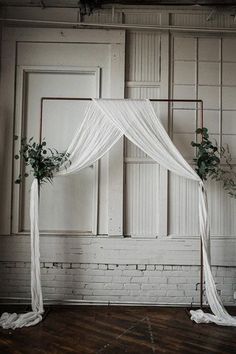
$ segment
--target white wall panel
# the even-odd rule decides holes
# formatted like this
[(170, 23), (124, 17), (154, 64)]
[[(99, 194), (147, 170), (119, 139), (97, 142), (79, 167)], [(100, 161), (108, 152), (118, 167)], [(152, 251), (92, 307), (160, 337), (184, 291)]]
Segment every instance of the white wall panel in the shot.
[(236, 38), (230, 38), (225, 37), (222, 41), (222, 57), (224, 62), (236, 62)]
[(186, 27), (227, 27), (236, 27), (233, 17), (228, 14), (224, 14), (216, 12), (212, 14), (212, 15), (209, 20), (210, 11), (199, 11), (190, 12), (186, 11), (184, 12), (174, 12), (171, 17), (172, 21), (172, 25), (176, 25), (176, 26), (180, 25)]
[[(5, 7), (4, 12), (5, 17), (19, 19), (17, 18), (24, 19), (31, 19), (47, 21), (70, 21), (72, 22), (77, 21), (78, 17), (78, 10), (76, 11), (72, 8), (67, 8), (65, 12), (65, 8), (53, 8), (47, 7), (46, 11), (43, 11), (46, 9), (39, 9), (38, 7), (28, 6), (30, 7), (14, 6), (12, 7)], [(57, 27), (62, 27), (64, 26), (59, 26), (57, 23)]]
[(213, 86), (199, 86), (198, 89), (198, 98), (203, 100), (205, 109), (219, 109), (220, 107), (220, 95), (221, 91), (219, 87)]
[[(41, 218), (40, 226), (41, 230), (60, 231), (90, 232), (97, 233), (96, 227), (97, 223), (97, 191), (98, 185), (97, 167), (93, 166), (84, 170), (77, 174), (69, 176), (56, 178), (52, 185), (46, 184), (42, 191), (40, 212)], [(42, 127), (42, 135), (47, 141), (49, 146), (53, 146), (60, 151), (64, 151), (71, 142), (74, 132), (81, 123), (84, 112), (87, 106), (85, 101), (81, 106), (81, 102), (59, 101), (46, 101), (44, 105)], [(86, 90), (86, 75), (84, 75), (84, 84), (80, 83)], [(55, 84), (56, 83), (45, 76), (45, 80)], [(74, 80), (70, 77), (70, 85), (73, 86)], [(64, 79), (63, 84), (66, 88), (67, 84), (65, 79)], [(57, 127), (57, 134), (55, 134), (55, 127)], [(39, 87), (39, 77), (37, 81)], [(56, 81), (59, 87), (61, 85)], [(29, 190), (26, 190), (27, 195)], [(27, 204), (26, 209), (29, 209)], [(79, 91), (77, 86), (77, 93)], [(37, 91), (32, 89), (33, 92)]]
[[(16, 60), (19, 70), (17, 80), (15, 132), (19, 135), (33, 136), (38, 140), (40, 128), (40, 99), (46, 96), (75, 98), (90, 97), (109, 97), (124, 94), (124, 31), (91, 31), (65, 30), (61, 31), (44, 29), (36, 29), (6, 30), (5, 35), (10, 37), (14, 44), (21, 38), (18, 47)], [(70, 234), (97, 234), (97, 221), (98, 187), (98, 169), (94, 167), (86, 170), (75, 176), (55, 180), (53, 187), (47, 186), (41, 198), (41, 230), (45, 232)], [(82, 114), (76, 105), (78, 102), (64, 101), (62, 105), (55, 101), (49, 106), (44, 104), (42, 128), (42, 135), (46, 137), (49, 144), (55, 146), (60, 150), (64, 150), (73, 135), (73, 130), (80, 122)], [(102, 161), (99, 173), (101, 190), (99, 201), (99, 207), (103, 210), (99, 214), (99, 233), (108, 234), (108, 227), (113, 221), (110, 214), (108, 218), (108, 210), (112, 203), (108, 203), (108, 186), (113, 177), (110, 169), (108, 182), (108, 165), (106, 156)], [(14, 185), (13, 212), (13, 233), (27, 232), (29, 228), (28, 210), (29, 194), (29, 183), (22, 188), (21, 199), (19, 197), (19, 187)], [(123, 207), (122, 204), (120, 210), (116, 210), (116, 220), (121, 213), (123, 220)], [(111, 89), (110, 84), (113, 80), (117, 83), (116, 87)], [(121, 196), (123, 205), (123, 175), (122, 176)], [(79, 43), (74, 43), (74, 34)], [(97, 182), (92, 177), (96, 175)], [(15, 146), (16, 153), (19, 146)], [(112, 160), (112, 151), (109, 156)], [(59, 207), (54, 209), (55, 204)], [(117, 187), (116, 192), (120, 193)]]
[[(136, 83), (132, 86), (126, 86), (126, 96), (133, 99), (146, 99), (144, 98), (153, 99), (160, 98), (160, 89), (159, 85), (155, 86), (150, 85), (149, 87), (148, 84), (141, 85), (137, 85)], [(158, 103), (152, 102), (153, 105), (157, 108), (160, 104)]]
[[(82, 70), (63, 72), (44, 71), (41, 66), (41, 72), (30, 72), (26, 74), (26, 81), (27, 85), (25, 88), (26, 95), (22, 98), (25, 102), (24, 113), (25, 129), (22, 133), (28, 137), (33, 136), (36, 141), (38, 140), (40, 128), (42, 136), (46, 141), (49, 147), (53, 147), (61, 151), (66, 150), (77, 128), (82, 122), (82, 118), (88, 103), (76, 101), (46, 100), (44, 102), (42, 114), (42, 126), (39, 127), (40, 121), (39, 109), (40, 103), (40, 98), (44, 96), (62, 96), (75, 97), (75, 93), (81, 97), (86, 93), (96, 96), (98, 78), (96, 74), (98, 74), (97, 69), (89, 71)], [(95, 174), (97, 174), (95, 167), (85, 169), (78, 174), (64, 178), (62, 177), (54, 179), (53, 186), (47, 184), (42, 188), (41, 197), (41, 207), (40, 211), (41, 217), (40, 227), (41, 231), (61, 232), (96, 233), (96, 222), (97, 214), (96, 208), (97, 200), (96, 193), (98, 180), (96, 182)], [(20, 209), (22, 212), (22, 219), (20, 223), (20, 231), (29, 231), (29, 192), (31, 180), (26, 178), (20, 200)]]
[[(197, 235), (198, 231), (198, 222), (195, 214), (198, 213), (196, 204), (198, 196), (196, 186), (191, 182), (174, 174), (170, 173), (169, 181), (168, 228), (168, 234), (183, 237), (190, 235)], [(172, 46), (173, 50), (172, 65), (172, 97), (176, 99), (196, 99), (197, 91), (196, 83), (198, 79), (198, 62), (197, 64), (198, 43), (197, 38), (181, 35), (173, 37)], [(185, 158), (189, 160), (193, 158), (195, 151), (190, 144), (195, 138), (194, 132), (197, 125), (197, 107), (196, 103), (189, 103), (180, 102), (174, 103), (171, 113), (172, 123), (171, 130), (173, 142)]]
[(212, 37), (210, 38), (200, 38), (202, 37), (198, 38), (198, 59), (201, 61), (220, 61), (220, 40), (221, 39)]
[(128, 158), (143, 158), (148, 158), (147, 154), (146, 154), (134, 144), (127, 139), (125, 139), (125, 157)]
[(196, 40), (195, 38), (187, 37), (176, 37), (174, 40), (174, 50), (173, 55), (175, 60), (182, 60), (180, 59), (187, 60), (195, 60), (196, 52)]
[(13, 119), (15, 107), (14, 96), (13, 94), (15, 86), (15, 59), (14, 55), (15, 51), (15, 47), (14, 43), (4, 42), (1, 45), (1, 75), (0, 88), (1, 92), (0, 119), (0, 159), (1, 163), (0, 184), (0, 192), (1, 198), (4, 202), (1, 203), (0, 210), (0, 235), (11, 235), (12, 202), (12, 165), (13, 145), (12, 141), (14, 125), (14, 119)]
[(222, 185), (215, 181), (209, 181), (207, 184), (207, 189), (210, 197), (209, 200), (210, 219), (211, 233), (212, 236), (235, 236), (236, 230), (236, 217), (235, 219), (236, 211), (236, 199), (230, 198), (224, 190), (223, 191)]
[(179, 150), (183, 156), (187, 159), (192, 159), (194, 156), (194, 148), (190, 145), (191, 141), (195, 141), (195, 135), (194, 133), (188, 134), (181, 133), (177, 134), (173, 134), (173, 141), (175, 145)]
[[(195, 99), (196, 95), (196, 87), (192, 85), (174, 85), (173, 88), (173, 98), (178, 99)], [(196, 104), (195, 103), (187, 102), (175, 102), (177, 103), (173, 103), (173, 107), (178, 108), (194, 108)]]
[(236, 99), (235, 101), (236, 93), (236, 87), (222, 87), (222, 108), (225, 109), (236, 110)]
[[(160, 178), (158, 165), (151, 163), (152, 160), (142, 151), (125, 138), (125, 160), (126, 164), (125, 177), (126, 181), (125, 196), (125, 234), (134, 237), (145, 237), (149, 238), (156, 237), (159, 233), (159, 209), (160, 195), (159, 197), (160, 187), (159, 182)], [(160, 97), (161, 64), (160, 60), (161, 56), (161, 37), (159, 33), (153, 32), (148, 32), (132, 31), (128, 33), (126, 64), (126, 97), (135, 99), (146, 98), (152, 98), (156, 99)], [(154, 108), (158, 115), (161, 116), (161, 107), (159, 103), (152, 102)]]
[(123, 13), (123, 22), (127, 24), (147, 24), (151, 25), (160, 24), (161, 22), (161, 13), (157, 12), (151, 12), (153, 13), (142, 11), (136, 11), (138, 12), (131, 10), (133, 11), (124, 10)]
[(198, 184), (195, 182), (176, 175), (170, 172), (170, 178), (169, 189), (171, 197), (169, 205), (169, 235), (190, 236), (195, 236), (199, 235), (198, 208)]
[(231, 155), (234, 160), (236, 157), (236, 136), (234, 134), (228, 135), (226, 135), (222, 134), (222, 144), (226, 146), (227, 145), (229, 146)]
[(136, 81), (160, 82), (160, 34), (156, 32), (149, 32), (133, 31), (128, 33), (127, 37), (126, 72), (126, 80), (131, 81)]
[(236, 62), (234, 63), (229, 63), (225, 62), (227, 63), (223, 63), (223, 67), (222, 76), (223, 85), (227, 85), (232, 86), (230, 85), (236, 86)]
[(209, 62), (199, 62), (198, 69), (198, 79), (199, 85), (219, 85), (220, 83), (220, 76), (221, 78), (220, 72), (220, 68), (219, 63)]
[(195, 110), (191, 110), (175, 109), (173, 111), (173, 133), (182, 133), (183, 131), (186, 133), (190, 133), (192, 134), (196, 128), (196, 114)]
[[(235, 101), (236, 93), (235, 64), (236, 60), (235, 49), (235, 39), (229, 38), (198, 37), (186, 39), (185, 35), (178, 35), (174, 38), (173, 49), (174, 47), (173, 66), (174, 78), (184, 76), (183, 81), (184, 85), (173, 85), (173, 98), (185, 98), (202, 99), (204, 104), (204, 125), (209, 129), (211, 141), (219, 143), (229, 144), (233, 159), (236, 157), (235, 128), (235, 112), (236, 108)], [(190, 200), (195, 201), (197, 197), (197, 190), (183, 181), (178, 177), (171, 175), (170, 182), (170, 233), (180, 235), (198, 235), (198, 229), (192, 218), (186, 218), (186, 223), (183, 216), (191, 206), (189, 206)], [(235, 202), (227, 196), (221, 185), (211, 181), (208, 184), (212, 234), (216, 237), (233, 235), (235, 232), (234, 220), (231, 220), (235, 206)], [(191, 112), (194, 118), (195, 110), (187, 111), (181, 116), (182, 111), (174, 109), (172, 113), (173, 123), (173, 140), (184, 156), (192, 160), (190, 144), (194, 137), (194, 130), (197, 125), (186, 121), (189, 112)], [(186, 63), (196, 63), (195, 82), (193, 82), (193, 71), (191, 74), (180, 65), (182, 57), (187, 58)], [(181, 209), (174, 205), (180, 200)], [(179, 45), (183, 53), (177, 50)], [(174, 106), (183, 107), (181, 103)], [(188, 54), (188, 47), (190, 47), (190, 54)], [(192, 85), (185, 85), (190, 81)], [(178, 74), (174, 73), (178, 70)], [(193, 118), (191, 122), (195, 122)], [(192, 226), (187, 223), (190, 222)]]
[[(153, 239), (113, 238), (105, 238), (62, 236), (57, 236), (45, 235), (41, 240), (41, 262), (65, 262), (68, 268), (68, 263), (93, 263), (110, 264), (142, 264), (151, 264), (168, 265), (172, 264), (189, 265), (199, 265), (199, 248), (200, 244), (199, 236), (194, 239), (188, 237), (181, 239), (165, 238), (165, 240), (161, 239)], [(27, 236), (13, 236), (9, 237), (1, 236), (2, 245), (0, 249), (0, 257), (2, 262), (30, 262), (30, 238)], [(212, 243), (212, 265), (236, 266), (235, 253), (235, 240), (232, 238), (227, 240), (219, 239), (215, 239)], [(13, 268), (13, 274), (17, 269)], [(107, 282), (107, 278), (103, 283)]]
[[(195, 74), (196, 76), (195, 62), (187, 61), (178, 61), (175, 63), (174, 78), (174, 83), (177, 84), (188, 84), (192, 85), (195, 83), (196, 79)], [(184, 72), (184, 76), (183, 74)]]
[(109, 161), (109, 157), (107, 153), (100, 161), (99, 164), (99, 188), (98, 209), (99, 210), (98, 217), (98, 234), (101, 235), (108, 234), (108, 222), (107, 224), (108, 216), (108, 187), (107, 189), (108, 183), (108, 175)]
[(228, 110), (230, 111), (223, 111), (222, 114), (222, 133), (225, 134), (232, 134), (236, 135), (236, 123), (235, 125), (236, 119), (236, 111), (232, 110)]
[(159, 164), (136, 164), (127, 164), (126, 169), (126, 207), (125, 211), (126, 227), (125, 234), (134, 237), (146, 237), (150, 238), (157, 237), (159, 229), (158, 230), (160, 213), (159, 206), (159, 187), (158, 183), (159, 175)]
[(94, 11), (92, 14), (83, 16), (83, 22), (90, 23), (120, 23), (122, 19), (121, 13), (113, 12), (112, 13), (112, 9), (105, 9), (102, 11)]
[[(18, 65), (49, 65), (49, 62), (51, 65), (72, 66), (78, 66), (78, 61), (80, 64), (80, 66), (97, 66), (104, 67), (109, 61), (109, 57), (104, 59), (104, 53), (109, 53), (110, 45), (102, 44), (96, 44), (95, 42), (93, 47), (88, 43), (80, 43), (79, 46), (75, 43), (66, 44), (66, 43), (44, 43), (37, 42), (31, 43), (27, 42), (21, 43), (21, 41), (18, 45)], [(88, 64), (88, 56), (85, 54), (88, 53), (90, 59)], [(42, 53), (47, 53), (47, 54), (42, 57)]]
[[(208, 127), (210, 133), (213, 134), (218, 134), (220, 133), (221, 123), (221, 112), (216, 110), (205, 110), (204, 113), (204, 124), (207, 128)], [(224, 123), (224, 118), (223, 121)]]
[(206, 15), (201, 13), (193, 14), (187, 14), (183, 12), (184, 13), (176, 13), (172, 14), (172, 24), (175, 25), (180, 25), (180, 24), (187, 27), (196, 26), (200, 26), (206, 23)]

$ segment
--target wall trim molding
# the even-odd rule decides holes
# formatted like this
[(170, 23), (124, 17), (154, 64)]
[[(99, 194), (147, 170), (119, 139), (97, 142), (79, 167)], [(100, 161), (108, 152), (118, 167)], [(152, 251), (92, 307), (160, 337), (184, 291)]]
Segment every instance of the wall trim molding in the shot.
[[(78, 306), (122, 306), (141, 306), (164, 307), (182, 307), (199, 308), (199, 303), (167, 303), (145, 302), (133, 302), (111, 301), (103, 301), (81, 300), (76, 300), (66, 299), (58, 300), (44, 299), (44, 306), (56, 306), (60, 305), (61, 306), (65, 305)], [(0, 305), (31, 305), (31, 298), (5, 297), (0, 297)], [(236, 303), (225, 303), (224, 306), (236, 307)], [(204, 301), (203, 305), (207, 308), (207, 305)]]
[(87, 28), (94, 29), (92, 28), (100, 29), (98, 28), (105, 29), (103, 28), (123, 30), (125, 29), (138, 30), (147, 30), (165, 32), (171, 31), (172, 32), (210, 33), (214, 33), (218, 34), (221, 33), (236, 34), (236, 28), (224, 27), (192, 27), (182, 26), (164, 25), (166, 26), (158, 25), (148, 25), (128, 24), (118, 23), (120, 24), (108, 23), (102, 23), (82, 22), (60, 21), (43, 20), (27, 19), (2, 18), (0, 17), (0, 22), (21, 23), (27, 24), (31, 23), (42, 25), (53, 25), (57, 26), (61, 25), (74, 27), (75, 26), (80, 29)]

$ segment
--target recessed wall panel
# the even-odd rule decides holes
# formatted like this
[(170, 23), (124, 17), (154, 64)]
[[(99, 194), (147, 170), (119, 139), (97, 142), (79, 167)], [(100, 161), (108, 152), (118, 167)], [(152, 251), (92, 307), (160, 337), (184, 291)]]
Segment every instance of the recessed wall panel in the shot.
[(160, 62), (161, 38), (160, 34), (156, 32), (151, 32), (133, 31), (127, 33), (127, 44), (126, 67), (126, 80), (138, 82), (142, 81), (147, 82), (160, 82)]
[[(56, 149), (61, 152), (65, 151), (68, 147), (75, 133), (81, 124), (85, 110), (89, 103), (84, 101), (56, 100), (44, 99), (42, 109), (42, 113), (41, 118), (38, 114), (40, 110), (36, 108), (36, 101), (39, 105), (41, 97), (65, 97), (82, 96), (87, 92), (87, 94), (96, 95), (97, 85), (97, 76), (96, 71), (81, 71), (68, 73), (64, 72), (51, 72), (27, 73), (27, 82), (25, 116), (25, 134), (29, 137), (33, 136), (37, 142), (40, 134), (46, 141), (48, 147)], [(40, 202), (40, 227), (41, 231), (50, 232), (61, 232), (68, 233), (73, 232), (92, 233), (96, 200), (96, 175), (95, 166), (84, 170), (72, 176), (62, 177), (56, 177), (53, 182), (53, 185), (47, 184), (42, 187)], [(21, 231), (29, 231), (29, 216), (27, 210), (29, 210), (29, 199), (30, 179), (26, 179), (21, 200), (22, 219), (21, 220)], [(35, 130), (38, 126), (39, 131)]]
[(126, 222), (125, 235), (133, 237), (142, 237), (153, 238), (157, 237), (159, 230), (159, 218), (160, 214), (159, 203), (159, 186), (158, 182), (159, 176), (159, 164), (147, 164), (137, 163), (135, 164), (126, 164), (126, 201), (125, 218)]
[(202, 37), (198, 38), (198, 59), (201, 61), (220, 61), (220, 50), (221, 46), (220, 39), (211, 37), (212, 38), (200, 38)]

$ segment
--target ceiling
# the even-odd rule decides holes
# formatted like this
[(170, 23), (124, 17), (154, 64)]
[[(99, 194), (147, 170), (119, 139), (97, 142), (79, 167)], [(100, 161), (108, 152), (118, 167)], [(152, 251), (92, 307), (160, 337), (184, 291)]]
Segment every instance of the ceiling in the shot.
[(227, 0), (223, 1), (217, 0), (184, 0), (180, 1), (174, 0), (0, 0), (0, 6), (26, 6), (46, 8), (49, 7), (57, 7), (74, 8), (79, 7), (86, 4), (90, 7), (94, 8), (98, 8), (104, 5), (113, 4), (143, 6), (149, 5), (172, 6), (192, 6), (196, 8), (207, 6), (214, 7), (236, 7), (236, 0)]

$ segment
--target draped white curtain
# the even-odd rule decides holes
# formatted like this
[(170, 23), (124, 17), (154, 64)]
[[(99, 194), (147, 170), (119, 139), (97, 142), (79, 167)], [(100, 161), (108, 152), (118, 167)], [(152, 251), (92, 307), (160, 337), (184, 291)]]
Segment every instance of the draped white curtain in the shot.
[[(208, 302), (213, 314), (206, 314), (202, 310), (190, 311), (192, 320), (198, 323), (204, 323), (213, 322), (219, 325), (236, 326), (236, 318), (229, 315), (225, 309), (217, 292), (210, 266), (210, 250), (209, 246), (210, 240), (207, 204), (207, 197), (205, 188), (200, 178), (182, 156), (172, 142), (155, 113), (155, 112), (149, 100), (98, 100), (94, 99), (89, 106), (85, 114), (83, 122), (81, 126), (75, 135), (67, 151), (70, 154), (71, 164), (67, 169), (62, 168), (58, 175), (63, 175), (75, 173), (84, 168), (89, 166), (104, 155), (118, 140), (123, 135), (124, 135), (154, 160), (167, 169), (179, 175), (196, 181), (199, 185), (199, 214), (200, 232), (203, 243), (203, 255), (204, 271), (206, 287), (206, 294)], [(31, 278), (32, 312), (20, 315), (4, 313), (0, 319), (0, 325), (5, 328), (14, 328), (33, 325), (41, 321), (43, 310), (43, 305), (40, 276), (39, 234), (38, 225), (38, 185), (36, 180), (34, 180), (31, 189), (31, 203), (30, 207), (31, 225)]]

